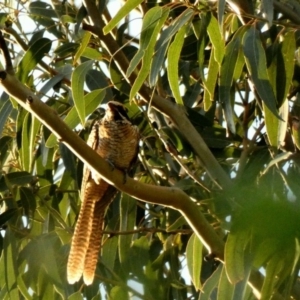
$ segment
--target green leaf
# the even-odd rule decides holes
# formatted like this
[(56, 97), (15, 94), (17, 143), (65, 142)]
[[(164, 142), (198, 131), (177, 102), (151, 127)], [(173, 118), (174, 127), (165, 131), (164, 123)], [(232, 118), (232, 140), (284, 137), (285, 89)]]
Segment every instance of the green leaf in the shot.
[(24, 208), (25, 213), (27, 216), (36, 209), (36, 202), (35, 197), (31, 189), (27, 187), (21, 187), (20, 190), (20, 196), (23, 208)]
[(77, 51), (74, 57), (74, 62), (77, 62), (84, 52), (87, 47), (87, 46), (89, 43), (90, 39), (92, 35), (92, 33), (88, 31), (84, 31), (84, 34), (81, 41), (80, 46)]
[(29, 113), (27, 113), (24, 119), (22, 130), (21, 154), (22, 166), (23, 170), (29, 172), (31, 171), (33, 161), (33, 157), (35, 149), (36, 143), (36, 139), (40, 126), (40, 121), (33, 116)]
[(116, 286), (112, 288), (110, 292), (109, 299), (114, 300), (129, 300), (129, 297), (128, 292), (124, 287)]
[(28, 153), (29, 146), (30, 132), (31, 118), (31, 114), (28, 112), (25, 117), (24, 120), (22, 128), (22, 132), (21, 139), (22, 139), (21, 144), (22, 146), (20, 150), (21, 150), (21, 155), (22, 169), (25, 171), (30, 172), (30, 159), (31, 153)]
[(273, 19), (274, 10), (273, 5), (273, 1), (267, 0), (262, 0), (261, 3), (261, 13), (262, 13), (264, 18), (266, 18), (270, 26), (272, 25)]
[(215, 59), (214, 53), (214, 49), (212, 49), (208, 68), (208, 72), (207, 79), (204, 83), (205, 88), (204, 93), (204, 108), (206, 112), (211, 106), (214, 99), (215, 88), (219, 71), (219, 66), (216, 60)]
[(0, 179), (0, 192), (6, 191), (8, 188), (7, 183), (9, 183), (9, 185), (23, 185), (31, 183), (34, 179), (35, 177), (30, 174), (31, 173), (20, 171), (22, 172), (13, 172), (6, 174), (3, 175)]
[[(14, 298), (13, 298), (15, 294), (14, 290), (17, 280), (17, 272), (16, 257), (18, 257), (17, 250), (17, 242), (14, 234), (11, 230), (10, 227), (8, 227), (5, 234), (4, 241), (4, 246), (3, 253), (5, 270), (4, 271), (5, 282), (11, 299), (16, 299)], [(10, 292), (13, 291), (12, 293)], [(17, 299), (19, 298), (18, 296)]]
[(245, 273), (244, 262), (245, 248), (250, 238), (248, 233), (243, 232), (239, 234), (231, 232), (228, 237), (227, 241), (225, 245), (225, 265), (227, 274), (229, 278), (230, 282), (235, 283), (241, 280), (243, 280), (246, 274)]
[(123, 6), (119, 9), (117, 13), (103, 29), (104, 34), (106, 34), (116, 27), (119, 22), (125, 17), (136, 7), (144, 1), (142, 0), (127, 0)]
[(220, 264), (216, 270), (213, 273), (205, 282), (199, 296), (198, 300), (211, 300), (211, 298), (210, 296), (215, 289), (217, 288), (220, 278), (222, 271), (224, 268), (223, 264)]
[[(129, 196), (129, 195), (122, 193), (122, 197), (120, 203), (120, 231), (127, 232), (125, 231), (133, 230), (135, 225), (136, 217), (136, 200)], [(119, 245), (118, 249), (119, 253), (119, 259), (121, 263), (126, 261), (129, 257), (130, 253), (128, 250), (130, 248), (132, 239), (132, 235), (121, 235), (123, 234), (119, 235)]]
[(19, 63), (18, 66), (17, 76), (22, 83), (26, 83), (29, 76), (29, 73), (33, 71), (35, 67), (50, 50), (51, 49), (52, 41), (46, 38), (41, 38), (31, 45)]
[(217, 19), (212, 15), (210, 17), (210, 21), (207, 28), (207, 31), (213, 46), (214, 52), (214, 56), (219, 65), (221, 65), (225, 52), (225, 43), (222, 35), (220, 29)]
[(268, 263), (266, 269), (266, 278), (265, 278), (261, 292), (261, 295), (262, 299), (271, 299), (272, 297), (273, 292), (274, 288), (275, 287), (278, 280), (277, 276), (284, 267), (284, 260), (283, 262), (281, 253), (279, 253), (273, 257)]
[(295, 35), (294, 31), (291, 31), (286, 33), (286, 34), (279, 50), (278, 57), (278, 65), (280, 66), (279, 73), (277, 73), (276, 83), (277, 85), (277, 98), (279, 105), (285, 102), (288, 93), (292, 82), (294, 71), (294, 59), (296, 47)]
[(168, 65), (167, 67), (169, 84), (176, 102), (181, 105), (183, 105), (183, 101), (181, 96), (180, 94), (179, 85), (178, 68), (180, 53), (183, 45), (185, 34), (189, 25), (190, 24), (185, 24), (178, 32), (175, 37), (174, 41), (172, 43), (169, 48), (167, 57), (168, 61)]
[(247, 67), (249, 71), (256, 90), (258, 94), (262, 100), (273, 114), (279, 118), (280, 118), (276, 107), (277, 103), (269, 78), (266, 66), (266, 59), (265, 52), (260, 39), (259, 32), (254, 26), (251, 26), (246, 32), (243, 39), (243, 48)]
[(29, 293), (28, 288), (25, 283), (21, 274), (17, 277), (17, 283), (18, 289), (22, 294), (25, 300), (26, 299), (32, 299), (32, 295), (30, 295), (30, 291)]
[(29, 5), (30, 17), (35, 21), (44, 27), (48, 32), (52, 34), (57, 38), (63, 40), (65, 40), (65, 36), (63, 32), (57, 28), (59, 28), (59, 26), (51, 19), (53, 18), (57, 18), (57, 17), (56, 13), (48, 3), (40, 1), (34, 1), (36, 2), (31, 2)]
[(0, 214), (0, 226), (2, 226), (7, 222), (16, 214), (17, 210), (17, 208), (10, 208), (12, 209), (7, 209), (7, 210)]
[(57, 56), (61, 57), (70, 56), (76, 55), (75, 54), (78, 50), (80, 46), (79, 43), (76, 43), (68, 42), (61, 45), (57, 48), (56, 48), (54, 52)]
[(220, 32), (224, 31), (223, 30), (223, 23), (225, 8), (226, 4), (226, 0), (219, 0), (217, 6), (218, 4), (218, 10), (217, 8), (218, 16), (218, 21), (220, 29)]
[[(141, 48), (133, 59), (133, 61), (137, 55), (138, 59), (142, 58), (142, 64), (141, 68), (133, 85), (131, 89), (129, 99), (133, 99), (138, 92), (141, 87), (144, 83), (148, 75), (151, 68), (151, 63), (155, 45), (158, 35), (164, 23), (167, 18), (170, 10), (158, 7), (154, 7), (148, 11), (144, 18), (143, 25), (143, 29), (146, 31), (142, 31), (140, 43)], [(133, 70), (136, 67), (132, 66), (129, 69)]]
[(4, 104), (2, 106), (0, 110), (0, 117), (1, 115), (0, 122), (0, 132), (2, 133), (7, 120), (7, 119), (12, 111), (13, 109), (11, 101), (6, 100)]
[[(90, 114), (100, 105), (104, 98), (106, 93), (105, 89), (98, 89), (89, 93), (83, 97), (83, 102), (85, 105), (85, 112), (87, 116)], [(64, 120), (64, 121), (68, 126), (69, 128), (74, 129), (80, 122), (79, 116), (78, 115), (77, 110), (74, 106), (72, 108), (67, 115)], [(46, 142), (46, 146), (50, 148), (54, 147), (56, 144), (57, 137), (56, 139), (56, 137), (52, 132)]]
[(85, 119), (86, 115), (84, 99), (84, 88), (85, 76), (87, 73), (91, 68), (93, 64), (93, 61), (88, 61), (78, 66), (74, 71), (72, 75), (71, 84), (72, 82), (72, 92), (74, 103), (75, 106), (79, 117), (82, 124), (83, 126), (85, 123)]
[[(229, 282), (226, 272), (226, 270), (227, 269), (223, 268), (221, 274), (218, 286), (217, 299), (220, 300), (228, 300), (233, 299), (234, 289), (234, 285)], [(240, 299), (242, 299), (241, 297)]]
[(98, 50), (88, 47), (86, 47), (82, 53), (82, 56), (92, 60), (96, 60), (100, 61), (101, 60), (103, 55)]
[(190, 237), (190, 238), (188, 242), (186, 252), (187, 264), (190, 275), (194, 285), (197, 290), (202, 288), (201, 287), (201, 283), (200, 278), (202, 262), (202, 250), (203, 246), (198, 237), (194, 234)]
[[(169, 232), (175, 230), (176, 230), (184, 225), (187, 225), (187, 223), (186, 219), (182, 216), (181, 216), (178, 218), (171, 224), (167, 227), (167, 232)], [(176, 186), (178, 186), (177, 184)]]
[(268, 140), (271, 146), (278, 148), (284, 144), (288, 122), (288, 118), (289, 106), (288, 101), (285, 101), (281, 107), (279, 109), (279, 115), (280, 119), (271, 112), (265, 103), (263, 103), (263, 107), (265, 119), (266, 129)]
[(162, 32), (156, 45), (154, 55), (151, 64), (151, 68), (149, 78), (149, 82), (150, 86), (155, 86), (160, 71), (165, 59), (165, 55), (167, 51), (168, 46), (171, 40), (180, 28), (190, 21), (194, 14), (194, 11), (191, 9), (186, 9), (183, 13), (178, 16), (174, 21), (170, 23), (168, 27)]
[(102, 248), (102, 255), (101, 260), (104, 265), (110, 269), (113, 270), (116, 262), (116, 258), (118, 249), (118, 236), (114, 236), (107, 239)]
[(226, 121), (229, 129), (234, 135), (236, 131), (235, 129), (234, 116), (233, 109), (231, 101), (230, 92), (237, 60), (238, 58), (238, 54), (241, 50), (242, 35), (244, 34), (244, 27), (241, 28), (243, 29), (238, 31), (233, 37), (226, 47), (225, 52), (225, 56), (222, 64), (220, 69), (219, 96), (220, 103), (222, 103), (224, 108), (225, 116)]
[(44, 3), (39, 1), (35, 1), (30, 3), (30, 9), (31, 13), (45, 18), (56, 18), (57, 16), (55, 12), (49, 3)]
[[(165, 9), (158, 7), (154, 7), (147, 12), (143, 20), (141, 35), (138, 52), (137, 52), (130, 62), (126, 75), (128, 78), (131, 74), (136, 68), (144, 56), (150, 43), (154, 44), (156, 42), (156, 38), (163, 24), (161, 24), (160, 20), (165, 14), (169, 12), (169, 9)], [(154, 49), (154, 45), (150, 45), (153, 47)]]

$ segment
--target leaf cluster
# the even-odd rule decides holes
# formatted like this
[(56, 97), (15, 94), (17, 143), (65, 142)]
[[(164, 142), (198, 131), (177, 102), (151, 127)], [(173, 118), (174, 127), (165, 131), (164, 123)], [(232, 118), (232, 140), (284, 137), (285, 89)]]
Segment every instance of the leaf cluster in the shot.
[[(82, 282), (69, 286), (66, 281), (66, 265), (72, 233), (80, 205), (79, 193), (83, 164), (41, 121), (21, 107), (13, 96), (3, 92), (0, 99), (0, 227), (0, 268), (4, 274), (0, 278), (0, 299), (84, 299), (102, 299), (106, 294), (109, 299), (128, 299), (134, 296), (143, 299), (256, 299), (258, 293), (262, 299), (297, 298), (299, 263), (299, 100), (299, 22), (293, 17), (300, 4), (295, 0), (291, 6), (274, 0), (273, 6), (267, 1), (236, 1), (237, 6), (222, 0), (214, 4), (206, 1), (190, 2), (144, 2), (140, 0), (128, 0), (111, 18), (108, 8), (87, 0), (84, 6), (78, 7), (70, 2), (17, 2), (13, 9), (1, 3), (0, 26), (6, 40), (16, 76), (22, 85), (26, 85), (71, 129), (82, 139), (86, 140), (92, 121), (102, 116), (104, 104), (114, 98), (126, 105), (131, 121), (139, 127), (142, 137), (139, 159), (135, 172), (135, 180), (142, 183), (181, 189), (193, 200), (196, 214), (204, 215), (211, 229), (217, 234), (216, 243), (225, 243), (225, 251), (221, 262), (205, 261), (215, 245), (193, 226), (188, 214), (181, 215), (183, 203), (171, 203), (177, 210), (155, 203), (156, 194), (151, 195), (151, 203), (138, 201), (122, 192), (107, 211), (103, 250), (99, 260), (94, 285), (86, 288)], [(140, 23), (132, 16), (138, 14)], [(32, 23), (30, 29), (23, 26)]]

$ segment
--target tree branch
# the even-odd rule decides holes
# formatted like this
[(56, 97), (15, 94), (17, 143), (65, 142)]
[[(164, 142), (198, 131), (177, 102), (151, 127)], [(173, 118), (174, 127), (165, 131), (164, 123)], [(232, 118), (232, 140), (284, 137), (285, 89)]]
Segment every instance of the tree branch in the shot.
[(150, 203), (163, 205), (178, 210), (184, 216), (189, 224), (208, 250), (212, 254), (221, 261), (224, 259), (224, 244), (223, 242), (201, 212), (199, 207), (181, 189), (150, 185), (136, 181), (129, 177), (124, 185), (123, 178), (124, 174), (117, 169), (111, 170), (111, 166), (94, 151), (74, 132), (61, 120), (55, 111), (44, 103), (28, 88), (24, 85), (13, 75), (11, 75), (4, 71), (0, 71), (0, 83), (4, 90), (12, 97), (51, 131), (56, 135), (59, 140), (63, 143), (81, 160), (90, 167), (98, 172), (102, 178), (120, 190), (139, 200)]
[[(151, 104), (155, 109), (159, 111), (172, 120), (172, 121), (184, 137), (190, 144), (213, 181), (217, 183), (222, 188), (230, 187), (232, 183), (229, 177), (222, 168), (207, 146), (203, 139), (194, 127), (189, 120), (185, 111), (182, 107), (172, 102), (168, 99), (165, 99), (155, 94), (151, 100), (152, 91), (144, 84), (139, 91), (140, 96), (147, 102)], [(136, 81), (136, 76), (134, 72), (128, 77), (126, 77), (126, 73), (129, 63), (127, 58), (115, 40), (110, 34), (104, 35), (102, 30), (105, 24), (95, 4), (92, 0), (83, 0), (92, 22), (93, 26), (86, 25), (82, 28), (89, 30), (98, 36), (99, 39), (110, 54), (120, 69), (125, 79), (132, 85)]]

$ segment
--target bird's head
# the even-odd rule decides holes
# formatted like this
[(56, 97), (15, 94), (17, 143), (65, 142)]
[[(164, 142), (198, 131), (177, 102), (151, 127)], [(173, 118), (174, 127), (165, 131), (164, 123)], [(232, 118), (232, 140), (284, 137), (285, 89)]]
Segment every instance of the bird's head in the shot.
[(130, 121), (128, 116), (127, 113), (127, 108), (122, 104), (116, 101), (109, 101), (107, 104), (107, 108), (105, 114), (105, 119), (108, 121)]

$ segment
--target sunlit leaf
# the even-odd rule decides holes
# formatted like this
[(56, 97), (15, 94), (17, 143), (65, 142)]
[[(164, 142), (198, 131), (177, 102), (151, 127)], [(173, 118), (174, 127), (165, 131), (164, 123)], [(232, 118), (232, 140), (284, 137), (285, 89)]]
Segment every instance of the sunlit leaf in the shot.
[[(142, 60), (142, 65), (135, 81), (131, 89), (129, 98), (133, 99), (138, 92), (145, 81), (150, 71), (152, 58), (157, 37), (164, 23), (167, 18), (169, 13), (169, 9), (164, 9), (159, 7), (155, 7), (148, 11), (144, 18), (143, 27), (146, 30), (142, 32), (140, 43), (141, 43), (141, 48), (135, 57), (139, 57), (137, 64), (141, 58)], [(135, 69), (135, 65), (131, 70)]]
[(72, 93), (74, 101), (75, 108), (83, 126), (85, 122), (86, 112), (84, 100), (84, 86), (85, 76), (87, 73), (91, 68), (93, 64), (93, 61), (88, 61), (84, 63), (83, 63), (76, 68), (73, 73), (71, 83), (72, 81)]
[(188, 23), (180, 29), (176, 35), (174, 40), (172, 43), (169, 48), (167, 58), (168, 56), (168, 67), (167, 65), (168, 73), (168, 78), (171, 90), (175, 99), (178, 104), (183, 105), (183, 101), (180, 94), (179, 85), (178, 68), (180, 53), (183, 45), (184, 39), (185, 34), (188, 27)]
[(80, 46), (77, 51), (74, 57), (74, 62), (77, 62), (86, 49), (92, 35), (89, 31), (85, 31), (83, 36), (82, 39)]
[(0, 123), (0, 132), (2, 133), (6, 122), (13, 108), (12, 105), (11, 101), (9, 101), (7, 100), (0, 109), (0, 116), (1, 114)]
[(273, 114), (279, 118), (279, 115), (276, 107), (277, 103), (272, 87), (270, 83), (268, 74), (266, 66), (266, 59), (265, 52), (262, 45), (259, 34), (258, 30), (252, 25), (246, 32), (243, 39), (243, 47), (244, 53), (246, 60), (247, 67), (250, 73), (256, 90), (262, 100)]
[(213, 45), (214, 51), (214, 55), (215, 59), (219, 65), (221, 64), (225, 53), (225, 43), (222, 35), (221, 34), (220, 28), (217, 19), (212, 15), (211, 14), (209, 23), (207, 28), (208, 34)]
[(209, 300), (212, 298), (210, 297), (213, 291), (217, 288), (220, 278), (222, 271), (224, 268), (222, 264), (221, 263), (218, 267), (212, 274), (205, 282), (203, 285), (202, 291), (200, 293), (198, 300)]
[(155, 47), (155, 51), (151, 65), (151, 69), (149, 77), (150, 86), (154, 86), (157, 80), (158, 75), (161, 70), (169, 44), (172, 38), (182, 26), (188, 22), (194, 14), (194, 11), (191, 9), (186, 9), (183, 13), (174, 20), (161, 34), (157, 43)]
[(186, 248), (187, 263), (188, 267), (190, 276), (196, 289), (201, 289), (201, 284), (200, 277), (202, 261), (202, 251), (203, 245), (199, 239), (194, 233), (190, 238)]
[[(285, 71), (277, 75), (277, 87), (280, 88), (283, 84), (284, 90), (283, 88), (283, 93), (278, 93), (277, 97), (280, 104), (284, 102), (289, 91), (292, 80), (292, 79), (294, 72), (293, 68), (294, 62), (294, 58), (296, 45), (295, 40), (295, 35), (293, 31), (289, 31), (284, 37), (284, 39), (280, 48), (283, 62), (284, 70)], [(285, 79), (284, 81), (283, 83), (283, 78)]]
[(104, 34), (106, 34), (109, 32), (126, 16), (136, 7), (141, 3), (144, 2), (141, 0), (128, 0), (130, 1), (126, 1), (124, 5), (119, 9), (117, 13), (103, 29)]
[(229, 282), (229, 280), (227, 276), (225, 268), (223, 268), (221, 274), (218, 286), (217, 299), (220, 300), (227, 300), (234, 299), (233, 297), (234, 291), (234, 287), (235, 285)]
[(212, 51), (210, 58), (208, 70), (207, 78), (205, 82), (204, 83), (205, 87), (204, 94), (204, 109), (207, 111), (211, 106), (214, 99), (215, 88), (219, 71), (219, 66), (216, 60), (215, 61), (214, 50), (213, 48)]

